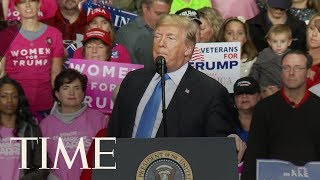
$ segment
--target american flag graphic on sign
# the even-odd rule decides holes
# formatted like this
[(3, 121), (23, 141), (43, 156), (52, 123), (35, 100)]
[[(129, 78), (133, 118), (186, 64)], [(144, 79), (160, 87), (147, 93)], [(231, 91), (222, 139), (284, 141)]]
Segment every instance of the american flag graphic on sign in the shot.
[(204, 56), (200, 49), (201, 48), (195, 47), (191, 60), (192, 61), (204, 61)]

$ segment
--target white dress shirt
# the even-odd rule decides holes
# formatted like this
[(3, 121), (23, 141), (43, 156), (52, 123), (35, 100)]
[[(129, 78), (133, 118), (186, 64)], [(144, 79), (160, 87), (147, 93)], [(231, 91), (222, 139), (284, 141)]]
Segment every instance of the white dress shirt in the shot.
[[(132, 137), (135, 138), (136, 134), (142, 114), (146, 105), (152, 94), (157, 84), (161, 79), (160, 75), (157, 73), (155, 73), (146, 90), (141, 99), (137, 108), (134, 126), (133, 129)], [(165, 92), (166, 108), (167, 108), (180, 82), (188, 67), (188, 63), (187, 63), (177, 70), (173, 72), (167, 73), (169, 75), (170, 79), (166, 80), (165, 85)], [(156, 135), (159, 127), (161, 123), (163, 117), (162, 110), (162, 100), (161, 100), (159, 108), (157, 114), (154, 126), (152, 131), (151, 138), (154, 138)]]

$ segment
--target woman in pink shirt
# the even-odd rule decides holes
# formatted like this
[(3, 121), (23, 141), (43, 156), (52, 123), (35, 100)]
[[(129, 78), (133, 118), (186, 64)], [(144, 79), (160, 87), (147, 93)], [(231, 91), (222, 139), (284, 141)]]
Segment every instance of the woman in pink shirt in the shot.
[(35, 123), (29, 110), (29, 106), (22, 88), (16, 81), (6, 76), (0, 79), (0, 150), (0, 179), (5, 180), (11, 180), (28, 179), (37, 180), (46, 179), (47, 172), (43, 170), (38, 170), (41, 166), (41, 145), (40, 140), (37, 144), (36, 141), (27, 141), (27, 168), (31, 169), (20, 170), (21, 166), (21, 142), (17, 140), (10, 141), (11, 138), (16, 137), (40, 137), (41, 133), (39, 127)]
[[(93, 138), (99, 130), (106, 128), (107, 122), (107, 116), (99, 111), (90, 108), (83, 102), (88, 81), (87, 77), (76, 70), (72, 69), (68, 69), (61, 72), (56, 78), (54, 84), (54, 94), (55, 98), (58, 103), (54, 106), (50, 115), (48, 116), (41, 122), (40, 127), (44, 137), (48, 137), (50, 138), (47, 143), (48, 154), (48, 158), (50, 161), (49, 167), (52, 168), (55, 163), (57, 169), (52, 169), (48, 179), (53, 180), (57, 179), (62, 180), (76, 180), (80, 178), (83, 165), (80, 157), (80, 153), (75, 154), (79, 143), (82, 142), (82, 147), (87, 153)], [(74, 156), (76, 156), (71, 168), (68, 167), (65, 160), (61, 154), (56, 160), (56, 152), (59, 140), (60, 142), (61, 140), (70, 160)]]
[[(62, 59), (64, 55), (64, 50), (62, 42), (62, 35), (60, 31), (55, 28), (42, 23), (38, 21), (38, 11), (40, 8), (40, 4), (39, 0), (14, 0), (15, 6), (21, 17), (21, 28), (8, 48), (4, 58), (2, 60), (2, 67), (0, 67), (0, 71), (4, 69), (8, 76), (19, 82), (25, 91), (31, 110), (36, 117), (40, 120), (44, 117), (47, 112), (49, 112), (53, 104), (53, 99), (51, 94), (52, 86), (51, 86), (56, 76), (62, 70)], [(7, 36), (4, 31), (0, 36), (5, 37)]]

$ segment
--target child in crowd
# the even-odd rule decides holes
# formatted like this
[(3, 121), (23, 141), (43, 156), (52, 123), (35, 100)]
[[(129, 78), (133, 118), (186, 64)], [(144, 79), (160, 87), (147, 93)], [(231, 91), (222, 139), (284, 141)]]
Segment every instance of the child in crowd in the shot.
[[(131, 59), (129, 53), (129, 51), (123, 46), (114, 42), (115, 38), (115, 34), (111, 16), (110, 12), (105, 9), (101, 8), (96, 8), (90, 10), (87, 17), (87, 27), (88, 31), (95, 28), (98, 28), (109, 33), (110, 33), (112, 47), (111, 51), (111, 55), (110, 62), (131, 63)], [(84, 57), (82, 47), (81, 47), (77, 49), (76, 50), (73, 55), (73, 58), (78, 58), (83, 59)]]
[(241, 44), (241, 56), (240, 73), (240, 77), (244, 77), (248, 75), (252, 66), (256, 59), (257, 53), (257, 51), (253, 43), (250, 38), (249, 29), (243, 17), (232, 17), (234, 18), (229, 18), (225, 20), (220, 29), (218, 36), (218, 41), (221, 42), (240, 42)]
[(288, 47), (291, 45), (292, 39), (292, 33), (290, 27), (284, 24), (279, 24), (271, 27), (266, 36), (267, 41), (270, 47), (266, 48), (259, 53), (257, 60), (253, 65), (251, 71), (249, 75), (254, 78), (258, 81), (261, 87), (261, 94), (262, 98), (264, 98), (271, 95), (277, 91), (281, 88), (281, 76), (280, 78), (281, 70), (281, 59), (284, 54), (290, 50)]

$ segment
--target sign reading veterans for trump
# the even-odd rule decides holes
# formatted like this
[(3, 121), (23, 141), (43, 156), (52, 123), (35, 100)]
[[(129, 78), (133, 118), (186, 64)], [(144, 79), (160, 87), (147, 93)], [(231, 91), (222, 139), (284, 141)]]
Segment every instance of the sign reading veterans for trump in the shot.
[(315, 179), (319, 180), (320, 178), (320, 162), (310, 162), (308, 163), (304, 166), (296, 166), (291, 163), (286, 161), (276, 160), (270, 160), (258, 159), (257, 162), (257, 172), (256, 179), (261, 180), (315, 180)]
[(204, 73), (218, 81), (228, 89), (229, 93), (233, 93), (233, 85), (236, 81), (236, 80), (240, 78), (240, 65), (241, 51), (241, 47), (239, 42), (224, 42), (222, 43), (197, 43), (193, 53), (192, 58), (189, 62), (194, 68)]
[(85, 101), (88, 105), (90, 107), (101, 110), (103, 112), (107, 113), (111, 113), (113, 107), (113, 103), (111, 99), (114, 89), (121, 84), (122, 81), (128, 72), (136, 69), (143, 68), (143, 65), (123, 63), (116, 63), (112, 62), (91, 60), (75, 59), (70, 59), (69, 67), (77, 70), (84, 74), (88, 76), (88, 85), (86, 90), (86, 94)]

